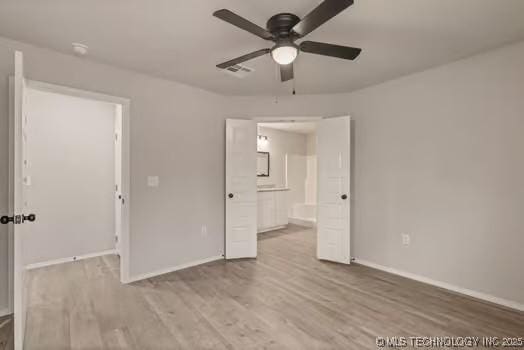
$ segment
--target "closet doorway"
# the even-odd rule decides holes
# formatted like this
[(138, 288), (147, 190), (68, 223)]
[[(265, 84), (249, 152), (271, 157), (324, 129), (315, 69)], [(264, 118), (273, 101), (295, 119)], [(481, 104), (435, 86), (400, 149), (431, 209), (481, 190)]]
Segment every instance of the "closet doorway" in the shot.
[(105, 254), (119, 254), (120, 273), (122, 282), (127, 282), (129, 274), (129, 208), (127, 204), (129, 197), (129, 100), (121, 98), (25, 79), (22, 53), (17, 51), (15, 55), (15, 75), (10, 80), (10, 151), (9, 212), (6, 222), (9, 226), (10, 311), (14, 314), (14, 334), (15, 349), (23, 349), (27, 306), (28, 283), (26, 270), (63, 263)]

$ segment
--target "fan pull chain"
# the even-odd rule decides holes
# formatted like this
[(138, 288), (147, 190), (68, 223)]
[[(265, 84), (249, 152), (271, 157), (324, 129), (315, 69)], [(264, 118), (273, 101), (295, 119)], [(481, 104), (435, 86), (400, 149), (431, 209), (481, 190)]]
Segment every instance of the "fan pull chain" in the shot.
[(298, 65), (299, 64), (297, 64), (299, 60), (297, 56), (297, 59), (293, 62), (294, 68), (294, 75), (292, 81), (293, 79), (292, 86), (292, 92), (293, 96), (296, 95), (296, 79), (297, 75), (296, 73), (296, 69)]

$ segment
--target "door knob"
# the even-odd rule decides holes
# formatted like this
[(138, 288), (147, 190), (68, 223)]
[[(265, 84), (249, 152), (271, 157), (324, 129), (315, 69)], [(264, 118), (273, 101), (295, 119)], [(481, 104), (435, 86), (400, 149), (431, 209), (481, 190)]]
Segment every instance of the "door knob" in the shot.
[(234, 196), (233, 193), (229, 193), (228, 196), (231, 200)]
[(9, 224), (7, 223), (13, 222), (14, 224), (14, 216), (2, 216), (0, 219), (0, 223), (6, 225), (4, 224)]
[(345, 200), (349, 197), (345, 194), (343, 194), (341, 197), (342, 200)]
[(16, 224), (20, 224), (22, 223), (22, 219), (21, 215), (15, 215), (13, 216), (4, 216), (0, 217), (0, 224), (7, 224), (11, 223)]
[(36, 220), (36, 215), (34, 214), (31, 214), (27, 215), (22, 215), (22, 223), (26, 221), (33, 222)]

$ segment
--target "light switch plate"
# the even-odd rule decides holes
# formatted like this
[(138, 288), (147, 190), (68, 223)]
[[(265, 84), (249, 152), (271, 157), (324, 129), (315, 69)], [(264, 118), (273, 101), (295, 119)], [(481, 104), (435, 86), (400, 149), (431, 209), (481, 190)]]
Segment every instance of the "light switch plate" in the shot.
[(148, 176), (147, 179), (147, 183), (148, 187), (158, 187), (159, 185), (159, 177), (157, 176)]

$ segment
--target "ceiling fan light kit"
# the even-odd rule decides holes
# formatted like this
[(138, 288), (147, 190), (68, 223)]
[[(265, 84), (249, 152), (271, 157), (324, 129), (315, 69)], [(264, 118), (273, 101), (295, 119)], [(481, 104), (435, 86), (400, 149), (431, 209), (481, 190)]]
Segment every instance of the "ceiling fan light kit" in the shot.
[(280, 43), (274, 46), (271, 50), (271, 56), (275, 62), (281, 65), (287, 65), (293, 63), (297, 56), (299, 51), (298, 46), (291, 42), (287, 43)]
[(304, 41), (297, 45), (295, 41), (302, 38), (353, 4), (353, 0), (325, 0), (302, 19), (292, 13), (282, 13), (272, 16), (267, 22), (265, 29), (226, 9), (222, 9), (213, 13), (214, 16), (235, 26), (251, 33), (265, 40), (272, 41), (276, 44), (272, 48), (261, 49), (217, 65), (221, 70), (269, 53), (275, 62), (280, 65), (281, 81), (285, 82), (294, 78), (293, 63), (300, 52), (316, 54), (349, 60), (355, 60), (361, 52), (361, 48), (357, 48), (310, 41)]

